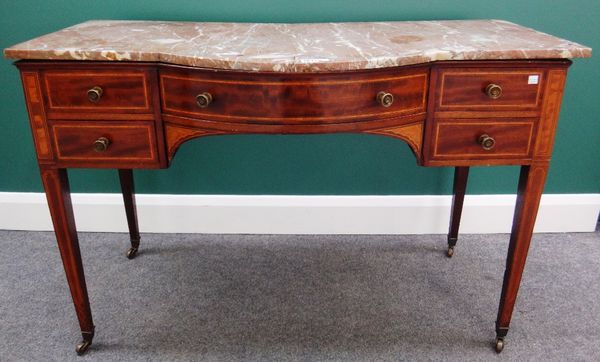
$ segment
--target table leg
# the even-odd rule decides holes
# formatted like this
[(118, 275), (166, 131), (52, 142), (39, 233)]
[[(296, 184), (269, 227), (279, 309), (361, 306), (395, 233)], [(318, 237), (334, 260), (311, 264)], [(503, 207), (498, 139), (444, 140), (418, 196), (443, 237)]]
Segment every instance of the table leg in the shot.
[(119, 169), (118, 171), (125, 208), (130, 238), (131, 246), (126, 254), (129, 259), (133, 259), (137, 254), (140, 242), (140, 237), (136, 210), (135, 195), (133, 176), (133, 171), (130, 169)]
[(517, 199), (507, 258), (503, 284), (496, 323), (496, 351), (501, 352), (504, 346), (504, 338), (507, 334), (527, 256), (540, 201), (548, 169), (548, 161), (536, 162), (529, 166), (522, 166), (520, 174)]
[(78, 354), (84, 354), (91, 344), (94, 334), (94, 327), (85, 280), (83, 267), (72, 207), (69, 184), (66, 170), (40, 166), (42, 181), (45, 191), (64, 268), (81, 330), (83, 341), (78, 345), (76, 350)]
[(454, 175), (453, 196), (449, 230), (447, 239), (448, 245), (447, 256), (452, 257), (457, 240), (459, 228), (462, 212), (469, 171), (469, 167), (456, 167)]

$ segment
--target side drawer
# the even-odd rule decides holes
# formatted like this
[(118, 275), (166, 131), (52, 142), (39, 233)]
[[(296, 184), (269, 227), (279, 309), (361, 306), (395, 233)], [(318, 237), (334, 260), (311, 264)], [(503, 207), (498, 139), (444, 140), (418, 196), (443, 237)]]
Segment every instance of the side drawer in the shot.
[(94, 168), (101, 167), (113, 168), (118, 167), (158, 167), (159, 163), (156, 136), (153, 122), (112, 122), (90, 121), (81, 122), (67, 121), (52, 121), (49, 126), (57, 161), (61, 165), (67, 167), (92, 165)]
[(131, 69), (116, 69), (112, 70), (89, 68), (91, 69), (63, 70), (50, 70), (42, 72), (42, 79), (48, 112), (85, 113), (152, 113), (152, 107), (149, 76), (148, 71)]
[(537, 110), (541, 105), (545, 73), (542, 68), (481, 68), (477, 69), (461, 68), (444, 68), (439, 70), (439, 78), (436, 93), (436, 111), (452, 111), (461, 110), (465, 111), (478, 110), (494, 110), (498, 111), (507, 110)]
[(531, 148), (533, 141), (535, 119), (519, 119), (515, 121), (503, 119), (476, 119), (470, 120), (447, 119), (437, 122), (433, 135), (432, 160), (444, 160), (455, 159), (459, 160), (472, 159), (529, 158), (531, 154)]

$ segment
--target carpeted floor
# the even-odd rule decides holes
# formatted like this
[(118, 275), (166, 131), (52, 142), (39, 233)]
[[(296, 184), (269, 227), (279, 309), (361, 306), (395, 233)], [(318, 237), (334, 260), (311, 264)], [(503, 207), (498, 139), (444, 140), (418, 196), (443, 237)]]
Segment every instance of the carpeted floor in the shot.
[(77, 358), (74, 349), (80, 335), (53, 233), (0, 231), (0, 361), (398, 361), (428, 360), (533, 361), (600, 360), (600, 233), (576, 234), (535, 234), (505, 351), (497, 356), (492, 347), (495, 319), (508, 240), (508, 235), (463, 235), (452, 260), (445, 257), (445, 237), (441, 235), (417, 236), (328, 236), (143, 234), (141, 252), (135, 260), (126, 260), (127, 235), (84, 233), (79, 234), (96, 329), (94, 344), (86, 356)]

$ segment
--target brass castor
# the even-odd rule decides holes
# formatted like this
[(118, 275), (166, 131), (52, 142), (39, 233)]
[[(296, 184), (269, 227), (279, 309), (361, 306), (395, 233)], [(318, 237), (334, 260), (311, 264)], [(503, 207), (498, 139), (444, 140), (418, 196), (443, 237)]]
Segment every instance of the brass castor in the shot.
[(495, 346), (495, 351), (498, 353), (502, 352), (502, 351), (504, 347), (504, 339), (497, 336)]
[(452, 257), (454, 253), (454, 248), (453, 246), (449, 246), (447, 252), (447, 257)]
[(137, 247), (132, 247), (127, 251), (126, 255), (128, 259), (133, 259), (137, 255), (138, 249)]
[(78, 344), (76, 348), (76, 353), (81, 356), (82, 355), (88, 350), (92, 343), (90, 340), (84, 340)]

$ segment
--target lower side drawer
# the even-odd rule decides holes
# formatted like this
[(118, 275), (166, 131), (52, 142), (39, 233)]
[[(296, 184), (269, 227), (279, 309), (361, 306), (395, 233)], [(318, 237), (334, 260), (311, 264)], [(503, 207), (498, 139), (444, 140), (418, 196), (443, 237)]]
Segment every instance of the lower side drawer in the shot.
[(153, 122), (119, 122), (85, 121), (78, 122), (68, 121), (53, 121), (50, 128), (57, 161), (62, 167), (103, 167), (107, 168), (126, 167), (130, 168), (159, 166), (156, 136)]
[(432, 152), (431, 159), (444, 160), (454, 159), (519, 158), (526, 158), (530, 157), (535, 121), (531, 119), (522, 119), (517, 121), (509, 120), (467, 120), (445, 119), (437, 121), (433, 133)]

